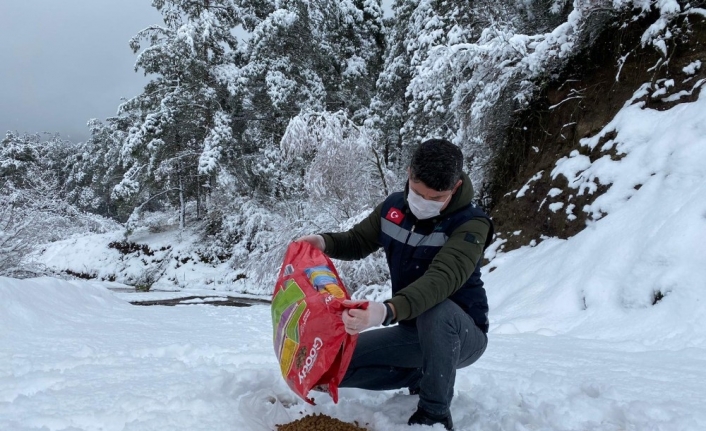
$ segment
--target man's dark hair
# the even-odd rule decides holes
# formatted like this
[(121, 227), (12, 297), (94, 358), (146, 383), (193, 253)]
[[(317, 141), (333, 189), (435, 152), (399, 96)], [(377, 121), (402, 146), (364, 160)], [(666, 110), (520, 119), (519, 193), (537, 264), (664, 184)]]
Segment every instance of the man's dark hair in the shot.
[(463, 161), (463, 156), (461, 150), (455, 145), (444, 139), (430, 139), (420, 144), (414, 151), (410, 164), (410, 176), (413, 181), (420, 181), (429, 187), (437, 191), (442, 191), (451, 190), (462, 175)]

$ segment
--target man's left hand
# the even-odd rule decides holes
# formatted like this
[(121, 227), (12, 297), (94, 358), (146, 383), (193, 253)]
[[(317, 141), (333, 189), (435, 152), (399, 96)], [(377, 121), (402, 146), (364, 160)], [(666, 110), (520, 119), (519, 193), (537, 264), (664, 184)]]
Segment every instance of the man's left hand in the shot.
[(368, 302), (368, 309), (354, 308), (343, 310), (342, 318), (346, 332), (349, 334), (354, 335), (359, 333), (366, 329), (381, 325), (384, 321), (387, 313), (387, 309), (383, 303), (372, 301), (355, 301), (347, 300), (342, 303), (345, 305), (353, 305), (361, 303)]

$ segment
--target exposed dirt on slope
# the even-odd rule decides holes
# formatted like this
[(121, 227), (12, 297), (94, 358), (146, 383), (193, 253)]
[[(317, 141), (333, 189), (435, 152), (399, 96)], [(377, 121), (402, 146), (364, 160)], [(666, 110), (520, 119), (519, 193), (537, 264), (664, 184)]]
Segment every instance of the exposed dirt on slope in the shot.
[[(609, 133), (593, 151), (580, 144), (581, 139), (596, 136), (643, 84), (651, 84), (645, 96), (634, 102), (645, 102), (645, 109), (668, 109), (679, 103), (688, 103), (697, 99), (706, 74), (706, 23), (702, 17), (692, 16), (681, 21), (681, 34), (675, 34), (666, 59), (652, 46), (641, 47), (641, 36), (657, 16), (650, 15), (622, 27), (618, 24), (628, 21), (623, 17), (616, 17), (587, 50), (578, 54), (556, 78), (549, 82), (531, 105), (514, 116), (506, 141), (495, 162), (491, 194), (491, 213), (496, 223), (496, 233), (507, 242), (502, 246), (505, 252), (540, 240), (544, 237), (569, 238), (585, 228), (588, 214), (581, 209), (609, 189), (610, 184), (598, 184), (598, 189), (592, 194), (578, 195), (562, 175), (553, 180), (550, 174), (557, 161), (575, 151), (587, 156), (593, 161), (607, 154), (615, 160), (623, 156), (613, 149), (601, 151), (602, 143), (615, 138), (615, 133)], [(686, 74), (682, 68), (699, 59), (703, 64), (695, 74)], [(563, 209), (554, 212), (548, 208), (550, 203), (564, 203)], [(568, 217), (565, 209), (574, 204), (572, 217)], [(517, 194), (525, 187), (523, 197)]]

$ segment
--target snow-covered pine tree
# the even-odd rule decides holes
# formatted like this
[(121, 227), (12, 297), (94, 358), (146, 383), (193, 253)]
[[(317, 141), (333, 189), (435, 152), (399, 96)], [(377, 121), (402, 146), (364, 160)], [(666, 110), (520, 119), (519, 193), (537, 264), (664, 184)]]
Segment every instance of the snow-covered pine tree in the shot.
[(70, 173), (75, 155), (79, 153), (80, 146), (70, 141), (61, 139), (59, 135), (43, 134), (17, 134), (9, 131), (1, 142), (0, 151), (0, 177), (5, 185), (11, 183), (16, 190), (51, 189), (52, 193), (48, 192), (47, 199), (54, 201), (64, 200), (66, 187), (66, 181)]
[(481, 10), (485, 11), (488, 6), (485, 1), (471, 3), (467, 2), (452, 2), (436, 0), (421, 0), (410, 17), (405, 45), (413, 72), (412, 80), (407, 90), (411, 98), (407, 119), (403, 128), (402, 137), (404, 142), (416, 143), (431, 138), (444, 138), (452, 140), (456, 135), (458, 127), (454, 111), (451, 106), (455, 87), (467, 77), (461, 71), (449, 70), (439, 74), (432, 68), (437, 64), (426, 64), (427, 57), (439, 46), (468, 43), (477, 40), (482, 28)]
[(375, 85), (382, 68), (386, 29), (384, 24), (383, 13), (380, 0), (351, 0), (339, 2), (341, 13), (339, 21), (331, 28), (332, 38), (332, 49), (328, 54), (337, 59), (338, 64), (342, 64), (340, 90), (334, 93), (339, 102), (356, 124), (360, 125), (368, 115), (369, 105), (375, 93)]
[(413, 73), (406, 92), (410, 100), (407, 120), (403, 128), (402, 142), (415, 142), (436, 136), (447, 137), (463, 148), (472, 179), (479, 188), (484, 187), (494, 154), (504, 138), (504, 132), (513, 111), (524, 104), (532, 95), (537, 71), (546, 70), (540, 63), (566, 57), (570, 41), (579, 20), (571, 20), (556, 32), (556, 36), (530, 33), (536, 31), (555, 31), (550, 26), (555, 22), (563, 23), (568, 13), (564, 0), (538, 1), (511, 0), (500, 2), (485, 1), (456, 3), (434, 0), (420, 0), (409, 21), (407, 48)]
[(67, 161), (68, 170), (64, 187), (67, 202), (82, 210), (125, 222), (132, 209), (129, 205), (120, 206), (111, 198), (112, 190), (122, 179), (125, 171), (120, 162), (120, 151), (122, 143), (127, 138), (127, 130), (134, 119), (126, 116), (109, 118), (104, 122), (93, 119), (89, 120), (88, 125), (91, 135), (88, 141), (77, 145), (77, 151)]
[(409, 97), (405, 94), (413, 73), (410, 56), (406, 46), (406, 42), (408, 35), (408, 23), (420, 0), (396, 0), (393, 4), (393, 18), (388, 21), (383, 65), (377, 78), (375, 94), (370, 104), (369, 115), (365, 122), (365, 126), (374, 138), (374, 147), (386, 167), (401, 172), (407, 156), (403, 153), (404, 144), (400, 132), (408, 118)]
[(39, 179), (34, 177), (36, 164), (39, 159), (38, 144), (38, 136), (20, 136), (9, 131), (0, 143), (0, 275), (7, 274), (16, 267), (23, 255), (29, 251), (33, 243), (26, 240), (30, 233), (34, 221), (38, 214), (27, 209), (32, 205), (35, 198), (30, 191), (35, 188), (44, 186), (41, 182), (33, 183)]
[(86, 216), (65, 201), (66, 180), (70, 173), (71, 163), (78, 150), (77, 145), (53, 135), (44, 140), (41, 134), (27, 134), (21, 135), (9, 132), (0, 142), (0, 274), (26, 274), (19, 271), (20, 262), (26, 254), (39, 244), (58, 240), (75, 233), (96, 232), (103, 231), (106, 226), (115, 227), (95, 217)]
[[(237, 109), (218, 78), (218, 66), (238, 63), (237, 40), (232, 31), (241, 23), (238, 9), (232, 0), (154, 0), (153, 4), (163, 15), (165, 25), (153, 25), (138, 33), (131, 41), (132, 50), (139, 53), (135, 68), (156, 76), (146, 86), (142, 94), (124, 103), (119, 110), (121, 116), (138, 117), (126, 131), (120, 152), (121, 162), (126, 171), (122, 180), (113, 190), (113, 197), (136, 200), (133, 221), (145, 205), (163, 203), (177, 205), (179, 209), (180, 227), (184, 227), (187, 202), (196, 200), (197, 215), (203, 207), (204, 195), (210, 193), (210, 185), (219, 174), (223, 152), (234, 142), (231, 112)], [(142, 50), (142, 40), (147, 41), (148, 46)]]
[(300, 164), (283, 164), (279, 148), (281, 139), (290, 120), (301, 112), (344, 111), (350, 116), (360, 115), (368, 107), (374, 84), (374, 75), (379, 67), (383, 38), (382, 12), (379, 0), (329, 2), (324, 0), (309, 1), (289, 0), (275, 3), (270, 12), (253, 30), (247, 49), (247, 64), (232, 78), (246, 83), (241, 87), (232, 83), (228, 86), (234, 93), (241, 90), (245, 92), (243, 106), (246, 129), (243, 136), (244, 148), (251, 150), (243, 160), (247, 163), (246, 170), (252, 174), (250, 185), (266, 196), (280, 198), (293, 198), (301, 186), (290, 181), (291, 174), (301, 177), (302, 170), (306, 168), (306, 159)]
[[(393, 5), (393, 14), (387, 40), (384, 68), (378, 79), (376, 92), (366, 124), (374, 136), (380, 151), (389, 167), (398, 172), (403, 169), (412, 147), (423, 140), (434, 137), (446, 137), (462, 147), (467, 157), (467, 167), (473, 169), (475, 179), (480, 183), (492, 153), (489, 149), (491, 134), (477, 132), (496, 125), (498, 118), (509, 117), (506, 108), (513, 103), (505, 103), (512, 89), (503, 85), (511, 79), (505, 78), (502, 84), (494, 85), (500, 74), (518, 61), (510, 56), (517, 42), (507, 40), (520, 31), (545, 31), (563, 22), (568, 14), (567, 2), (563, 0), (524, 0), (457, 2), (438, 0), (396, 0)], [(499, 97), (504, 101), (486, 123), (479, 110), (492, 108)], [(490, 35), (499, 35), (489, 43)], [(521, 57), (521, 50), (515, 56)]]
[(394, 14), (388, 36), (384, 68), (378, 79), (376, 96), (371, 104), (371, 114), (366, 123), (381, 145), (380, 151), (388, 165), (399, 172), (407, 162), (411, 148), (423, 140), (434, 137), (455, 139), (458, 128), (458, 113), (452, 109), (454, 90), (467, 78), (468, 70), (445, 70), (441, 73), (435, 68), (440, 65), (427, 63), (428, 56), (438, 47), (450, 44), (469, 43), (477, 39), (492, 14), (500, 16), (501, 4), (484, 0), (471, 3), (434, 0), (398, 0), (392, 5)]

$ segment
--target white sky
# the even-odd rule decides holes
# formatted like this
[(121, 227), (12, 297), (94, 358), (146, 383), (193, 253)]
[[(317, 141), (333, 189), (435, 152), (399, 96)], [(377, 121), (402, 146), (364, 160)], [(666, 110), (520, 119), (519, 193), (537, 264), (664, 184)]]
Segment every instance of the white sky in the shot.
[(88, 136), (86, 122), (91, 118), (103, 119), (116, 113), (121, 97), (132, 97), (140, 93), (147, 79), (133, 70), (135, 57), (128, 45), (129, 39), (146, 26), (161, 22), (159, 13), (152, 8), (150, 0), (122, 0), (118, 1), (94, 0), (22, 0), (0, 0), (0, 118), (0, 132), (3, 136), (8, 129), (23, 132), (57, 132), (73, 140), (85, 140)]
[[(160, 14), (152, 7), (150, 0), (0, 0), (0, 117), (0, 137), (4, 137), (6, 131), (31, 132), (58, 132), (65, 138), (81, 142), (88, 138), (87, 121), (92, 118), (104, 119), (115, 114), (123, 96), (129, 98), (140, 94), (147, 78), (133, 70), (135, 57), (128, 45), (130, 38), (148, 25), (162, 22)], [(392, 0), (383, 0), (388, 15)]]

